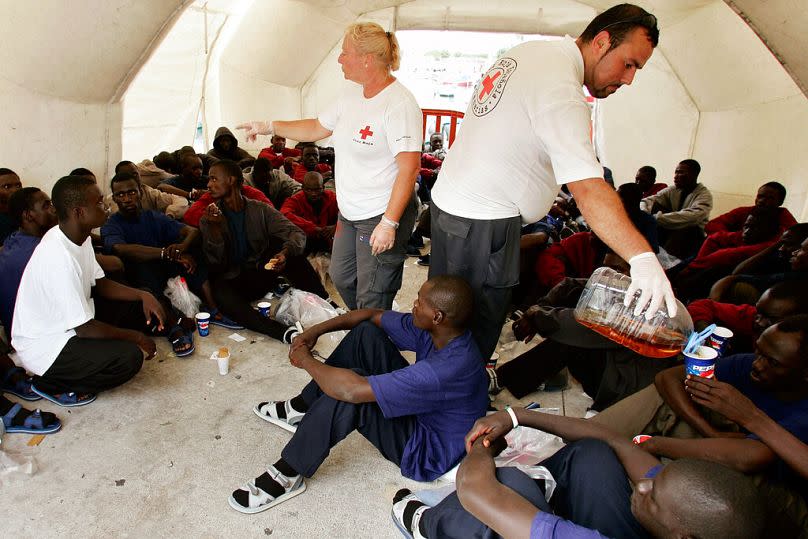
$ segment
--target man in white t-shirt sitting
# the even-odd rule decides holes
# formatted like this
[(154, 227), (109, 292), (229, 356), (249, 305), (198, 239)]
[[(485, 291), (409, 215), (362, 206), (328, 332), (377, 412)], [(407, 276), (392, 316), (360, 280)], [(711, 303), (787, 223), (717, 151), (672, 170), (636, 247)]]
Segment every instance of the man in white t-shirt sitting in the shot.
[(560, 185), (567, 184), (588, 224), (601, 239), (631, 265), (632, 288), (626, 298), (632, 298), (635, 290), (643, 291), (634, 308), (638, 315), (648, 304), (646, 316), (652, 316), (664, 300), (671, 314), (676, 313), (672, 289), (650, 246), (631, 223), (614, 189), (604, 181), (604, 171), (597, 159), (590, 138), (591, 114), (583, 87), (594, 97), (605, 98), (632, 81), (637, 71), (649, 60), (659, 36), (656, 18), (638, 6), (623, 3), (596, 16), (577, 40), (568, 36), (559, 41), (531, 41), (519, 45), (502, 55), (478, 82), (451, 152), (447, 154), (432, 192), (432, 242), (430, 276), (448, 273), (465, 277), (475, 290), (475, 319), (471, 327), (484, 358), (492, 357), (519, 276), (520, 224), (536, 222), (548, 213)]
[(95, 400), (95, 393), (118, 386), (132, 378), (141, 368), (144, 352), (148, 360), (155, 355), (156, 349), (154, 342), (142, 332), (114, 326), (96, 319), (96, 305), (90, 293), (94, 286), (94, 295), (104, 302), (104, 319), (115, 321), (117, 326), (150, 328), (157, 332), (164, 332), (165, 311), (151, 293), (128, 287), (105, 278), (104, 273), (96, 261), (90, 238), (90, 231), (106, 222), (103, 197), (96, 183), (85, 177), (66, 176), (55, 183), (52, 198), (60, 223), (45, 234), (33, 254), (22, 276), (14, 312), (11, 332), (17, 363), (34, 374), (32, 390), (47, 399), (62, 406), (80, 406)]

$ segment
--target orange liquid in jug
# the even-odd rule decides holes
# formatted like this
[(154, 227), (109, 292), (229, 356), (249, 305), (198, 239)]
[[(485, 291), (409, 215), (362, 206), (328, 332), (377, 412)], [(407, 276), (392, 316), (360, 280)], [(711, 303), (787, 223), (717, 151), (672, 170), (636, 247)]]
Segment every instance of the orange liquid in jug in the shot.
[(654, 343), (634, 337), (623, 335), (607, 325), (596, 324), (586, 321), (578, 320), (581, 324), (622, 345), (634, 351), (639, 354), (647, 357), (658, 358), (670, 357), (682, 351), (682, 347), (671, 344), (679, 337), (683, 343), (685, 338), (677, 333), (674, 339), (665, 339), (669, 341), (665, 343)]

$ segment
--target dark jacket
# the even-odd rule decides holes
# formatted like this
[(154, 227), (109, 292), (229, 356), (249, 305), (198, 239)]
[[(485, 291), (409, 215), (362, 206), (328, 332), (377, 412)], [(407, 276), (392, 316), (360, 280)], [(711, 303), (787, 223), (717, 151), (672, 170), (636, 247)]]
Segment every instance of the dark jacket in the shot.
[[(243, 266), (260, 268), (282, 248), (286, 248), (289, 257), (303, 254), (306, 242), (305, 233), (277, 210), (262, 202), (244, 198), (245, 206), (245, 233), (250, 252)], [(230, 229), (224, 222), (221, 226), (221, 234), (212, 234), (206, 215), (200, 219), (200, 229), (203, 240), (203, 251), (213, 271), (223, 274), (224, 278), (228, 279), (238, 276), (242, 267), (231, 260), (230, 244), (233, 240)], [(223, 203), (220, 201), (216, 203), (221, 209)]]
[[(221, 127), (216, 131), (213, 143), (213, 148), (206, 154), (219, 160), (224, 159), (230, 159), (240, 164), (244, 160), (250, 160), (254, 161), (254, 158), (245, 150), (238, 146), (238, 141), (231, 131), (225, 127)], [(225, 152), (221, 147), (221, 140), (226, 137), (232, 138), (233, 144), (229, 152)]]

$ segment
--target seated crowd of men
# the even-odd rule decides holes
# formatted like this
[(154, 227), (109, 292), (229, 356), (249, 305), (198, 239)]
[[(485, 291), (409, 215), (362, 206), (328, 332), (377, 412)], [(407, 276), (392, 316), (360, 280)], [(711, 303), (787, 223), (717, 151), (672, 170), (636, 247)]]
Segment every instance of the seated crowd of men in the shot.
[[(279, 136), (255, 158), (241, 148), (232, 132), (222, 126), (206, 156), (186, 147), (141, 163), (119, 162), (105, 198), (92, 172), (79, 168), (56, 182), (50, 197), (38, 188), (25, 186), (13, 171), (0, 168), (0, 319), (13, 346), (17, 365), (6, 354), (0, 355), (0, 390), (29, 402), (43, 398), (65, 407), (89, 404), (98, 393), (129, 381), (157, 351), (152, 336), (166, 337), (178, 358), (193, 354), (195, 323), (172, 305), (166, 294), (167, 281), (179, 275), (200, 298), (214, 325), (250, 329), (290, 344), (291, 365), (306, 370), (313, 380), (293, 399), (257, 403), (253, 410), (260, 418), (293, 433), (276, 462), (229, 496), (230, 507), (247, 514), (265, 510), (299, 494), (337, 443), (356, 429), (408, 478), (431, 482), (457, 466), (457, 491), (430, 508), (404, 488), (393, 498), (393, 520), (408, 537), (487, 537), (495, 534), (546, 537), (711, 537), (808, 536), (808, 286), (808, 223), (798, 223), (783, 205), (787, 190), (776, 181), (762, 184), (753, 203), (710, 220), (712, 194), (698, 179), (702, 167), (692, 158), (677, 164), (672, 187), (656, 181), (656, 169), (640, 167), (635, 180), (616, 189), (628, 214), (664, 262), (678, 298), (685, 303), (698, 331), (713, 322), (733, 330), (732, 350), (718, 361), (714, 380), (686, 378), (681, 356), (656, 360), (620, 346), (576, 322), (572, 313), (588, 277), (601, 265), (627, 273), (627, 265), (588, 229), (567, 189), (562, 189), (547, 217), (522, 229), (522, 292), (516, 295), (513, 333), (520, 341), (543, 337), (537, 345), (501, 366), (482, 358), (468, 329), (473, 310), (472, 288), (459, 277), (435, 276), (421, 286), (411, 314), (361, 308), (306, 329), (300, 334), (252, 308), (256, 301), (285, 284), (329, 298), (307, 255), (331, 251), (338, 215), (332, 170), (314, 144), (290, 149)], [(494, 395), (506, 388), (518, 399), (540, 388), (566, 383), (564, 368), (581, 383), (598, 415), (587, 421), (518, 408), (485, 415)], [(568, 445), (539, 464), (553, 476), (534, 479), (515, 468), (494, 468), (494, 459), (517, 424), (562, 436)], [(417, 194), (426, 205), (409, 244), (416, 256), (429, 232), (428, 196), (446, 152), (437, 133), (423, 156)], [(0, 412), (7, 432), (52, 433), (62, 426), (54, 413), (28, 410), (0, 394)], [(339, 329), (350, 331), (324, 363), (311, 354), (319, 336)], [(411, 366), (400, 353), (414, 350), (417, 360)]]

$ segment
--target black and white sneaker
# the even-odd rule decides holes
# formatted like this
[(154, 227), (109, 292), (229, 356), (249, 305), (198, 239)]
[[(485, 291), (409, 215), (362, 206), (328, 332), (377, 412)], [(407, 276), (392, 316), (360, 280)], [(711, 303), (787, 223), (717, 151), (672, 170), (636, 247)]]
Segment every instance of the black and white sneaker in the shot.
[(299, 333), (295, 326), (290, 326), (285, 332), (282, 338), (282, 342), (286, 344), (290, 344)]
[(404, 537), (411, 539), (426, 539), (419, 529), (419, 524), (424, 512), (430, 508), (422, 502), (408, 489), (400, 489), (395, 495), (393, 499), (392, 516), (393, 521)]
[(297, 427), (306, 413), (299, 412), (292, 407), (290, 401), (274, 401), (262, 402), (254, 407), (254, 413), (259, 417), (292, 433), (296, 433)]
[(496, 395), (502, 391), (502, 388), (499, 386), (496, 372), (495, 363), (492, 365), (486, 365), (485, 371), (489, 378), (488, 391), (488, 395)]
[(268, 509), (302, 493), (306, 490), (306, 485), (301, 474), (290, 478), (284, 475), (273, 466), (268, 466), (267, 471), (252, 481), (248, 482), (242, 487), (234, 491), (228, 500), (231, 507), (240, 512), (250, 514), (257, 513)]

